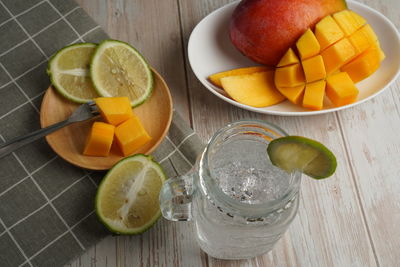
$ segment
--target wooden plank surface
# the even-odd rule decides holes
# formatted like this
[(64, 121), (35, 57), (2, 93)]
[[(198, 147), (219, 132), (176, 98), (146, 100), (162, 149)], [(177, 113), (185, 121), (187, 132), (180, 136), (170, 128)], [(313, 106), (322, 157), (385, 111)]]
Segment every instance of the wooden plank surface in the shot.
[[(297, 118), (293, 117), (277, 117), (253, 113), (229, 105), (208, 92), (196, 79), (188, 64), (186, 54), (187, 41), (194, 26), (207, 14), (231, 1), (223, 0), (135, 0), (102, 0), (90, 1), (78, 0), (79, 4), (114, 38), (130, 42), (142, 52), (153, 66), (162, 74), (171, 88), (175, 107), (205, 141), (219, 128), (229, 122), (244, 118), (260, 118), (279, 125), (290, 133), (305, 136), (319, 140), (331, 148), (338, 158), (337, 174), (331, 179), (320, 181), (304, 178), (302, 182), (300, 211), (289, 230), (270, 253), (251, 260), (235, 261), (223, 261), (210, 258), (198, 248), (191, 223), (172, 223), (161, 219), (155, 227), (145, 234), (135, 237), (108, 237), (69, 265), (72, 266), (400, 266), (400, 184), (399, 180), (400, 166), (400, 142), (398, 136), (400, 129), (399, 94), (400, 84), (399, 79), (390, 89), (373, 100), (359, 106), (339, 112), (318, 116)], [(400, 23), (399, 12), (400, 2), (396, 0), (361, 0), (366, 4), (376, 9), (388, 17), (399, 29)]]

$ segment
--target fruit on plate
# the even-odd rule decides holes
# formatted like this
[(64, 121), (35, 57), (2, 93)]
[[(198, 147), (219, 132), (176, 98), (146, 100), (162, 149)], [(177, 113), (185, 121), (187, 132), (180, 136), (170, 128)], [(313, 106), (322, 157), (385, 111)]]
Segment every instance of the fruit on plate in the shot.
[(129, 119), (118, 125), (115, 129), (115, 139), (118, 145), (124, 156), (129, 155), (139, 148), (144, 145), (151, 140), (151, 138), (141, 123), (137, 116), (133, 115)]
[(115, 126), (102, 122), (94, 122), (89, 135), (84, 149), (83, 154), (89, 156), (101, 156), (105, 157), (109, 155), (109, 153), (113, 140)]
[[(328, 15), (316, 24), (314, 33), (308, 28), (296, 43), (298, 57), (290, 47), (280, 61), (280, 66), (276, 69), (274, 78), (277, 89), (292, 102), (314, 110), (319, 110), (323, 108), (323, 98), (325, 93), (334, 106), (342, 106), (355, 102), (359, 92), (354, 84), (366, 78), (378, 69), (380, 63), (384, 58), (384, 54), (380, 47), (378, 39), (373, 30), (361, 16), (350, 10), (343, 10), (332, 15)], [(305, 82), (304, 98), (302, 101), (299, 86)], [(322, 94), (322, 87), (325, 83), (317, 82), (326, 80), (326, 92)], [(297, 62), (296, 58), (300, 58), (301, 64)], [(287, 60), (289, 54), (291, 59)]]
[(139, 154), (122, 159), (113, 168), (109, 170), (99, 186), (96, 196), (95, 206), (97, 215), (103, 224), (111, 231), (117, 234), (139, 234), (147, 230), (157, 221), (161, 214), (159, 204), (159, 196), (162, 185), (166, 177), (160, 165), (153, 160), (151, 156), (147, 156)]
[(138, 51), (128, 44), (120, 41), (112, 40), (106, 40), (98, 45), (92, 58), (90, 67), (90, 71), (94, 87), (100, 96), (106, 97), (127, 96), (130, 100), (132, 108), (141, 104), (151, 95), (153, 88), (153, 79), (152, 72), (147, 62)]
[(285, 98), (276, 88), (274, 82), (274, 71), (264, 71), (250, 74), (246, 74), (230, 76), (225, 77), (221, 79), (221, 83), (223, 88), (230, 97), (240, 103), (255, 107), (264, 107), (276, 104), (284, 100)]
[(345, 0), (247, 0), (242, 0), (234, 11), (230, 22), (229, 31), (231, 40), (234, 46), (245, 55), (256, 62), (271, 66), (276, 66), (280, 59), (290, 47), (292, 47), (301, 35), (309, 28), (313, 28), (317, 22), (327, 15), (343, 10), (347, 8)]
[(89, 68), (90, 60), (96, 48), (96, 44), (90, 43), (81, 43), (67, 46), (57, 52), (49, 61), (47, 72), (49, 74), (52, 84), (59, 94), (60, 94), (71, 101), (78, 103), (85, 103), (92, 100), (94, 98), (99, 96), (93, 86), (89, 73)]
[(235, 69), (221, 72), (210, 75), (208, 78), (211, 83), (216, 86), (222, 88), (221, 79), (225, 77), (238, 75), (251, 74), (256, 72), (260, 72), (270, 70), (274, 68), (263, 66), (255, 66), (253, 67), (248, 67)]
[(103, 119), (108, 123), (116, 126), (121, 123), (133, 116), (133, 112), (131, 107), (129, 97), (100, 97), (94, 99), (95, 102)]

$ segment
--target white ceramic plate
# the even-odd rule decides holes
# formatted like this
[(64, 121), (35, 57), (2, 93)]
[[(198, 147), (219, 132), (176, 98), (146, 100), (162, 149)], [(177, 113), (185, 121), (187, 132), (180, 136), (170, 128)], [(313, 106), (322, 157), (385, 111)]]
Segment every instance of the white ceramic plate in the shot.
[(390, 86), (399, 74), (400, 66), (400, 37), (394, 25), (384, 16), (375, 10), (358, 2), (348, 1), (348, 7), (363, 16), (373, 28), (379, 38), (383, 50), (386, 55), (386, 59), (382, 63), (380, 68), (371, 76), (356, 85), (360, 91), (357, 101), (352, 104), (336, 108), (328, 102), (326, 107), (322, 110), (318, 111), (311, 111), (291, 103), (287, 100), (278, 104), (268, 107), (262, 108), (257, 108), (238, 103), (230, 98), (223, 95), (223, 91), (210, 83), (207, 79), (208, 75), (227, 70), (237, 68), (258, 65), (253, 62), (241, 54), (232, 44), (229, 38), (228, 27), (230, 18), (233, 11), (239, 2), (238, 1), (225, 5), (225, 6), (213, 12), (203, 19), (194, 29), (191, 34), (188, 45), (188, 57), (192, 70), (203, 85), (214, 94), (225, 101), (242, 108), (256, 112), (275, 115), (298, 116), (321, 114), (336, 111), (354, 106), (364, 102), (376, 96)]

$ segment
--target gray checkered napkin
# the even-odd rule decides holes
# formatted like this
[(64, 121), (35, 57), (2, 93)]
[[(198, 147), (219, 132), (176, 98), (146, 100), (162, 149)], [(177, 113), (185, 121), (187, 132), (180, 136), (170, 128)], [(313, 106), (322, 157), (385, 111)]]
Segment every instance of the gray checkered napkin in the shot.
[[(89, 172), (71, 165), (59, 158), (42, 139), (31, 144), (0, 160), (0, 266), (60, 266), (70, 261), (110, 233), (99, 223), (93, 210), (96, 188), (105, 173)], [(46, 73), (47, 61), (54, 52), (66, 45), (79, 42), (98, 42), (109, 37), (73, 0), (0, 0), (0, 143), (39, 128), (39, 112), (42, 95), (50, 83)], [(174, 114), (173, 120), (168, 136), (153, 155), (162, 165), (168, 176), (182, 175), (191, 167), (202, 146), (200, 140), (178, 115)]]

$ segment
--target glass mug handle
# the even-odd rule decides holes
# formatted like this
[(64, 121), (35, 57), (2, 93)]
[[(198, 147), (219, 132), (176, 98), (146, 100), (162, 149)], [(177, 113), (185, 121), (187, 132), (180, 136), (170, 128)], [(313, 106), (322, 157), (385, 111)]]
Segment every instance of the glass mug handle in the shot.
[(179, 177), (174, 177), (169, 179), (165, 181), (162, 187), (160, 194), (160, 207), (163, 217), (169, 220), (174, 221), (188, 221), (192, 220), (192, 201), (194, 190), (194, 186), (193, 182), (194, 176), (194, 172), (192, 172)]

